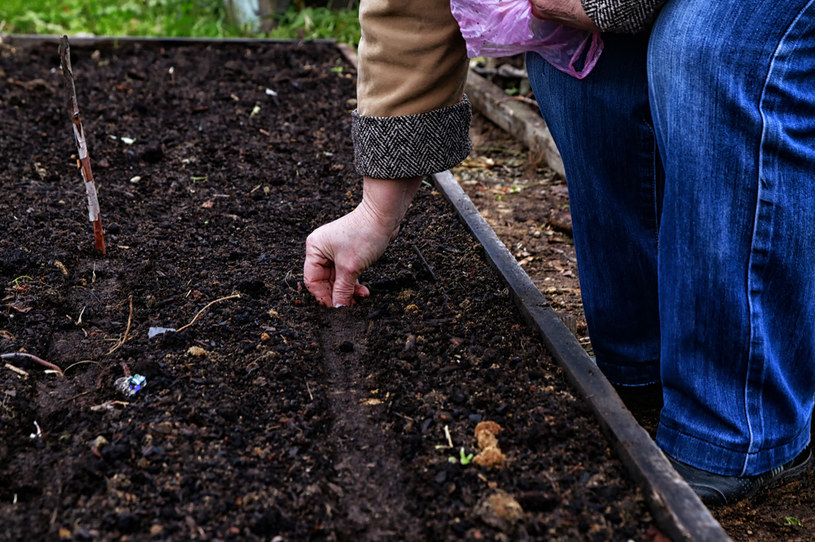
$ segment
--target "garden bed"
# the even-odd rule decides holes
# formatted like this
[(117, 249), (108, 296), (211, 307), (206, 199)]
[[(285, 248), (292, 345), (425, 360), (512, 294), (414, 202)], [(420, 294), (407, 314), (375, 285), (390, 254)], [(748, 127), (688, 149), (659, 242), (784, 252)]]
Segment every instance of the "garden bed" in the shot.
[[(512, 306), (510, 293), (434, 186), (423, 186), (402, 232), (381, 262), (364, 276), (374, 295), (357, 306), (336, 312), (318, 308), (301, 286), (303, 242), (313, 228), (352, 209), (361, 193), (351, 159), (348, 111), (354, 107), (353, 69), (330, 44), (89, 40), (74, 52), (74, 67), (108, 241), (107, 257), (95, 253), (54, 44), (21, 48), (0, 46), (0, 75), (9, 83), (0, 100), (0, 136), (10, 164), (2, 174), (0, 278), (4, 293), (0, 325), (0, 354), (24, 350), (61, 365), (63, 378), (24, 357), (4, 358), (0, 370), (0, 528), (2, 538), (145, 539), (474, 539), (650, 540), (661, 536), (644, 502), (591, 413)], [(570, 328), (585, 339), (561, 179), (530, 165), (488, 128), (474, 138), (479, 149), (456, 175)], [(812, 500), (794, 483), (778, 506), (727, 509), (718, 515), (737, 539), (806, 538)], [(461, 454), (479, 453), (475, 427), (492, 420), (504, 429), (496, 438), (507, 459), (497, 469), (460, 462)], [(115, 382), (128, 374), (145, 376), (147, 385), (129, 398), (116, 390)], [(148, 338), (151, 327), (185, 329)]]
[[(521, 538), (623, 540), (657, 534), (645, 503), (587, 409), (514, 309), (507, 290), (443, 197), (430, 185), (421, 189), (400, 237), (365, 278), (374, 295), (353, 308), (335, 311), (319, 308), (301, 286), (303, 240), (313, 228), (353, 208), (360, 193), (348, 135), (354, 92), (352, 69), (333, 46), (318, 44), (126, 44), (116, 47), (74, 48), (73, 65), (107, 236), (107, 257), (94, 251), (55, 45), (2, 49), (0, 68), (8, 86), (2, 97), (2, 143), (8, 163), (2, 175), (0, 277), (4, 290), (0, 327), (0, 354), (24, 351), (61, 366), (63, 377), (25, 357), (5, 357), (0, 372), (0, 527), (3, 539), (341, 539), (396, 540)], [(479, 453), (474, 428), (486, 420), (501, 426), (496, 442), (507, 458), (494, 467), (462, 464), (461, 457)], [(129, 397), (117, 389), (117, 380), (138, 374), (146, 378), (144, 387)], [(180, 329), (150, 337), (150, 328)]]

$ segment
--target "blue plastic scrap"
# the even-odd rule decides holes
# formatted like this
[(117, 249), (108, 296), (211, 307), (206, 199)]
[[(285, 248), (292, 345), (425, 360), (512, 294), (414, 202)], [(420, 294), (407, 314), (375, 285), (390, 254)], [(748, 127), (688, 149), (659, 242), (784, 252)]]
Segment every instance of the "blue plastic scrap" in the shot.
[(139, 391), (146, 383), (146, 379), (143, 375), (136, 374), (129, 377), (128, 381), (130, 393), (132, 395)]

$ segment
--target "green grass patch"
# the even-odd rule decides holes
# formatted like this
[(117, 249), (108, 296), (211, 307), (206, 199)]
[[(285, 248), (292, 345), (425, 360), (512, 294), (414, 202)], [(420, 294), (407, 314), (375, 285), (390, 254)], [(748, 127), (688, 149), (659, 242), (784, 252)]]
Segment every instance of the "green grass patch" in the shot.
[(278, 38), (307, 39), (333, 39), (356, 46), (360, 38), (360, 29), (357, 9), (332, 9), (321, 7), (308, 7), (301, 10), (290, 7), (287, 11), (275, 17), (276, 27), (267, 33), (268, 37)]
[(306, 39), (327, 38), (358, 45), (360, 33), (357, 9), (332, 9), (321, 7), (297, 7), (293, 4), (286, 11), (271, 17), (269, 26), (275, 27), (267, 32), (259, 32), (254, 29), (233, 24), (229, 20), (222, 0), (64, 0), (57, 2), (50, 0), (0, 0), (0, 31), (14, 33), (53, 34), (85, 34), (113, 36), (230, 37), (260, 37)]
[(0, 10), (0, 20), (5, 22), (5, 31), (14, 33), (69, 34), (85, 33), (98, 35), (222, 37), (240, 35), (242, 30), (226, 23), (226, 14), (221, 1), (217, 0), (64, 0), (60, 2), (49, 0), (3, 0)]

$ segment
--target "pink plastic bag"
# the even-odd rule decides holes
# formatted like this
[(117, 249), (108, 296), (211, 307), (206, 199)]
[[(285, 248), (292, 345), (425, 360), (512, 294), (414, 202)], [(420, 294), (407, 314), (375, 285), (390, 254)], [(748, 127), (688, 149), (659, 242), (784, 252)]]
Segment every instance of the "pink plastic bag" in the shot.
[(594, 67), (603, 49), (603, 43), (599, 33), (575, 29), (535, 17), (532, 13), (530, 0), (451, 0), (451, 9), (467, 45), (468, 56), (503, 57), (530, 51), (536, 52), (554, 67), (579, 79), (586, 77)]

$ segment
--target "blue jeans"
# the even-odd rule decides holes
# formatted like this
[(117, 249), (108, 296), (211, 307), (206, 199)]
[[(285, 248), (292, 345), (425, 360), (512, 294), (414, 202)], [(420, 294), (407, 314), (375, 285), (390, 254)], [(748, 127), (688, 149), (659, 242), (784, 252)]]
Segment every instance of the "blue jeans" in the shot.
[(650, 31), (634, 36), (604, 34), (605, 50), (594, 71), (581, 82), (552, 68), (534, 53), (527, 56), (529, 76), (543, 115), (560, 150), (566, 169), (584, 308), (598, 365), (611, 381), (619, 385), (663, 384), (664, 400), (656, 442), (668, 454), (687, 464), (718, 474), (748, 476), (765, 472), (794, 458), (808, 444), (815, 391), (815, 0), (669, 0)]

